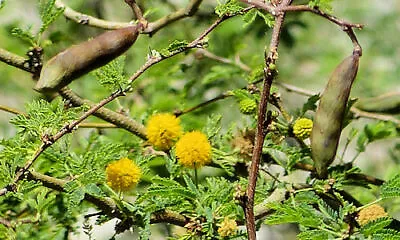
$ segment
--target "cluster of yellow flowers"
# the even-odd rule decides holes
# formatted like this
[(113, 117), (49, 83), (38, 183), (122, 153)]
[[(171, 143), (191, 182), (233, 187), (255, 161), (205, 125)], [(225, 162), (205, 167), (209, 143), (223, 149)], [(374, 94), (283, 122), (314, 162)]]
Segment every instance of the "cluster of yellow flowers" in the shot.
[(357, 220), (358, 221), (360, 225), (364, 225), (371, 221), (384, 217), (388, 216), (383, 207), (377, 204), (373, 204), (373, 205), (367, 207), (359, 211)]
[[(182, 137), (182, 129), (180, 125), (180, 120), (173, 115), (166, 113), (153, 115), (149, 120), (147, 126), (147, 137), (149, 142), (156, 148), (164, 151), (169, 150), (175, 145), (176, 153), (179, 163), (185, 167), (196, 169), (208, 164), (211, 162), (211, 145), (208, 140), (206, 135), (198, 131), (196, 131), (185, 133)], [(132, 188), (139, 182), (141, 175), (141, 169), (131, 160), (127, 158), (123, 158), (110, 164), (106, 167), (107, 183), (111, 188), (120, 191), (126, 191)]]
[(147, 124), (147, 137), (149, 142), (155, 147), (164, 151), (171, 149), (175, 144), (176, 155), (180, 164), (189, 168), (199, 168), (210, 163), (211, 161), (211, 146), (206, 135), (198, 131), (195, 131), (186, 133), (181, 137), (182, 133), (182, 129), (180, 125), (180, 120), (173, 115), (168, 113), (154, 114), (149, 120)]
[(313, 122), (311, 119), (305, 118), (300, 118), (295, 121), (293, 127), (293, 134), (300, 139), (304, 139), (308, 138), (311, 134), (313, 126)]

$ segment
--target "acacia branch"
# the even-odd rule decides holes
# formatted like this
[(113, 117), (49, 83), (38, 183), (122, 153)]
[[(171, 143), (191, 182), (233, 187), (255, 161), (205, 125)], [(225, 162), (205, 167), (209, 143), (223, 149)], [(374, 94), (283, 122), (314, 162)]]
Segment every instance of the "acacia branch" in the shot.
[(147, 27), (143, 32), (151, 35), (155, 33), (162, 28), (174, 22), (183, 18), (193, 16), (197, 11), (199, 7), (202, 2), (202, 0), (191, 0), (188, 5), (184, 8), (178, 10), (166, 16), (161, 18), (158, 20), (154, 22), (149, 23)]
[(3, 105), (0, 105), (0, 110), (3, 111), (8, 112), (14, 114), (21, 115), (25, 115), (25, 113), (16, 109)]
[[(99, 109), (93, 113), (93, 115), (115, 125), (128, 131), (145, 140), (147, 139), (146, 135), (145, 128), (142, 124), (129, 117), (111, 110), (105, 107)], [(59, 93), (63, 98), (68, 100), (74, 106), (79, 107), (77, 106), (87, 105), (91, 107), (96, 104), (86, 99), (83, 99), (66, 86), (59, 91)]]
[(330, 21), (343, 28), (346, 28), (345, 31), (348, 28), (356, 28), (360, 29), (364, 26), (361, 24), (357, 24), (351, 23), (324, 12), (322, 11), (318, 8), (312, 8), (306, 5), (282, 5), (282, 4), (276, 7), (274, 7), (271, 3), (263, 1), (245, 0), (240, 0), (243, 2), (256, 7), (260, 9), (266, 10), (266, 11), (275, 16), (276, 16), (283, 12), (310, 12), (320, 16)]
[(96, 18), (92, 16), (81, 13), (74, 10), (66, 5), (60, 0), (56, 0), (55, 5), (56, 7), (60, 8), (64, 8), (64, 12), (63, 13), (66, 18), (75, 22), (79, 24), (87, 25), (104, 29), (112, 30), (127, 27), (132, 26), (135, 24), (132, 22), (129, 23), (125, 22), (120, 22), (108, 21)]
[[(262, 148), (266, 134), (266, 130), (268, 122), (266, 122), (266, 113), (268, 100), (273, 79), (275, 75), (275, 71), (273, 71), (271, 66), (275, 66), (278, 55), (277, 51), (279, 43), (280, 36), (285, 16), (283, 12), (275, 18), (275, 23), (272, 31), (272, 35), (269, 47), (268, 54), (265, 54), (265, 62), (263, 86), (258, 109), (258, 116), (256, 133), (251, 164), (249, 172), (248, 184), (246, 192), (245, 210), (246, 226), (249, 240), (256, 240), (256, 231), (254, 211), (254, 199), (256, 184), (258, 174), (260, 159), (261, 161)], [(281, 3), (285, 6), (291, 4), (291, 0), (285, 0)]]
[[(67, 6), (60, 0), (56, 0), (55, 5), (59, 8), (64, 8), (64, 16), (69, 19), (79, 24), (87, 25), (104, 29), (108, 29), (110, 30), (122, 28), (134, 25), (134, 22), (120, 22), (108, 21), (96, 18), (95, 17), (78, 12)], [(145, 27), (143, 33), (149, 34), (153, 34), (162, 28), (176, 21), (186, 17), (193, 16), (197, 11), (199, 7), (203, 0), (191, 0), (187, 6), (157, 20), (144, 25)], [(136, 4), (132, 4), (132, 8), (139, 21), (142, 21), (142, 23), (147, 22), (143, 17), (142, 13), (140, 9)], [(128, 3), (132, 2), (134, 0), (127, 0)]]
[(16, 54), (10, 52), (4, 49), (0, 48), (0, 61), (1, 61), (7, 64), (15, 67), (30, 73), (36, 73), (32, 69), (28, 67), (26, 63), (27, 59), (24, 58)]
[[(117, 205), (114, 200), (108, 197), (99, 197), (91, 195), (86, 193), (84, 197), (85, 200), (93, 204), (103, 212), (107, 214), (109, 217), (118, 218), (124, 220), (126, 217), (125, 213), (117, 207)], [(152, 214), (150, 222), (153, 223), (162, 223), (162, 222), (174, 224), (180, 226), (184, 226), (190, 221), (189, 218), (182, 215), (178, 213), (168, 210), (162, 210)], [(27, 179), (39, 182), (41, 182), (45, 187), (56, 190), (60, 192), (65, 192), (64, 186), (69, 181), (56, 178), (32, 171), (27, 171)]]
[[(109, 217), (116, 218), (123, 220), (127, 217), (122, 210), (118, 208), (114, 200), (108, 197), (100, 197), (91, 195), (86, 193), (84, 197), (84, 200), (89, 202), (96, 206), (100, 210), (109, 216)], [(154, 212), (151, 216), (150, 223), (154, 224), (159, 223), (167, 223), (183, 227), (192, 221), (190, 218), (179, 213), (166, 209)], [(61, 192), (65, 192), (64, 187), (69, 181), (53, 177), (46, 175), (33, 171), (27, 171), (27, 179), (38, 182), (42, 183), (45, 187)], [(265, 204), (259, 204), (256, 208), (256, 219), (260, 219), (272, 213), (274, 211), (265, 207)], [(243, 222), (239, 221), (238, 224), (243, 224)]]

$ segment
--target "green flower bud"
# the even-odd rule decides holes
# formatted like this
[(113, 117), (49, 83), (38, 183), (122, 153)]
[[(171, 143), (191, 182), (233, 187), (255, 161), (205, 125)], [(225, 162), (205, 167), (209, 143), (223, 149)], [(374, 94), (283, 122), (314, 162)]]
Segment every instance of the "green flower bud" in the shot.
[(305, 118), (300, 118), (295, 121), (293, 127), (293, 134), (298, 138), (303, 140), (304, 139), (308, 138), (311, 134), (313, 126), (313, 122), (311, 119)]
[(257, 108), (257, 104), (254, 100), (247, 98), (248, 99), (244, 99), (239, 102), (239, 109), (241, 113), (248, 115), (253, 114), (255, 113)]

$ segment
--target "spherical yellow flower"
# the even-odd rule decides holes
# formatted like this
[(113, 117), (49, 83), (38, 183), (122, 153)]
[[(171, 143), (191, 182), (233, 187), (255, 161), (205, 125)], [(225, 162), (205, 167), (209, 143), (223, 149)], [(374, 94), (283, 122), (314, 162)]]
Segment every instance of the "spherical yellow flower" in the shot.
[(107, 183), (110, 187), (116, 190), (122, 191), (126, 191), (130, 189), (136, 185), (139, 181), (142, 173), (140, 168), (131, 160), (127, 158), (122, 158), (119, 160), (109, 164), (106, 169)]
[(176, 118), (176, 116), (172, 114), (168, 113), (164, 113), (160, 114), (156, 114), (151, 116), (147, 124), (147, 137), (149, 142), (155, 147), (161, 150), (165, 151), (170, 149), (182, 134), (182, 130), (180, 124), (180, 119)]
[(195, 131), (184, 134), (176, 144), (176, 150), (175, 148), (176, 155), (180, 164), (186, 167), (191, 168), (199, 168), (211, 162), (211, 146), (205, 134), (198, 131)]
[(358, 217), (357, 221), (358, 221), (360, 225), (364, 225), (371, 221), (384, 217), (388, 216), (389, 215), (385, 212), (384, 208), (377, 204), (373, 204), (373, 205), (367, 207), (363, 209), (358, 213)]
[(235, 234), (236, 234), (238, 227), (236, 222), (234, 219), (230, 219), (226, 217), (225, 217), (222, 223), (217, 225), (219, 226), (218, 230), (218, 234), (222, 237), (225, 237), (232, 236)]
[(311, 119), (305, 118), (300, 118), (295, 121), (293, 127), (293, 131), (294, 135), (300, 139), (305, 139), (309, 137), (311, 133), (313, 126), (313, 122)]

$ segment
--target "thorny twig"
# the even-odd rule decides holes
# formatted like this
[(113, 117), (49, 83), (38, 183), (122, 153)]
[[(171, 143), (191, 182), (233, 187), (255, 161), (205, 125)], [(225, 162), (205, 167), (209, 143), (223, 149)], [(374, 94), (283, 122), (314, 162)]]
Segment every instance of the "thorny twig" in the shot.
[[(254, 212), (254, 199), (256, 184), (261, 156), (263, 143), (266, 135), (266, 130), (268, 122), (266, 122), (266, 113), (268, 100), (273, 79), (275, 75), (275, 71), (272, 70), (275, 65), (278, 55), (277, 51), (279, 43), (280, 36), (285, 16), (284, 12), (275, 18), (275, 23), (272, 31), (272, 35), (268, 51), (265, 55), (265, 62), (263, 86), (258, 109), (258, 116), (256, 134), (251, 164), (249, 172), (248, 184), (246, 192), (245, 207), (246, 226), (249, 240), (256, 240), (256, 230)], [(284, 0), (281, 4), (284, 6), (291, 4), (291, 0)]]

